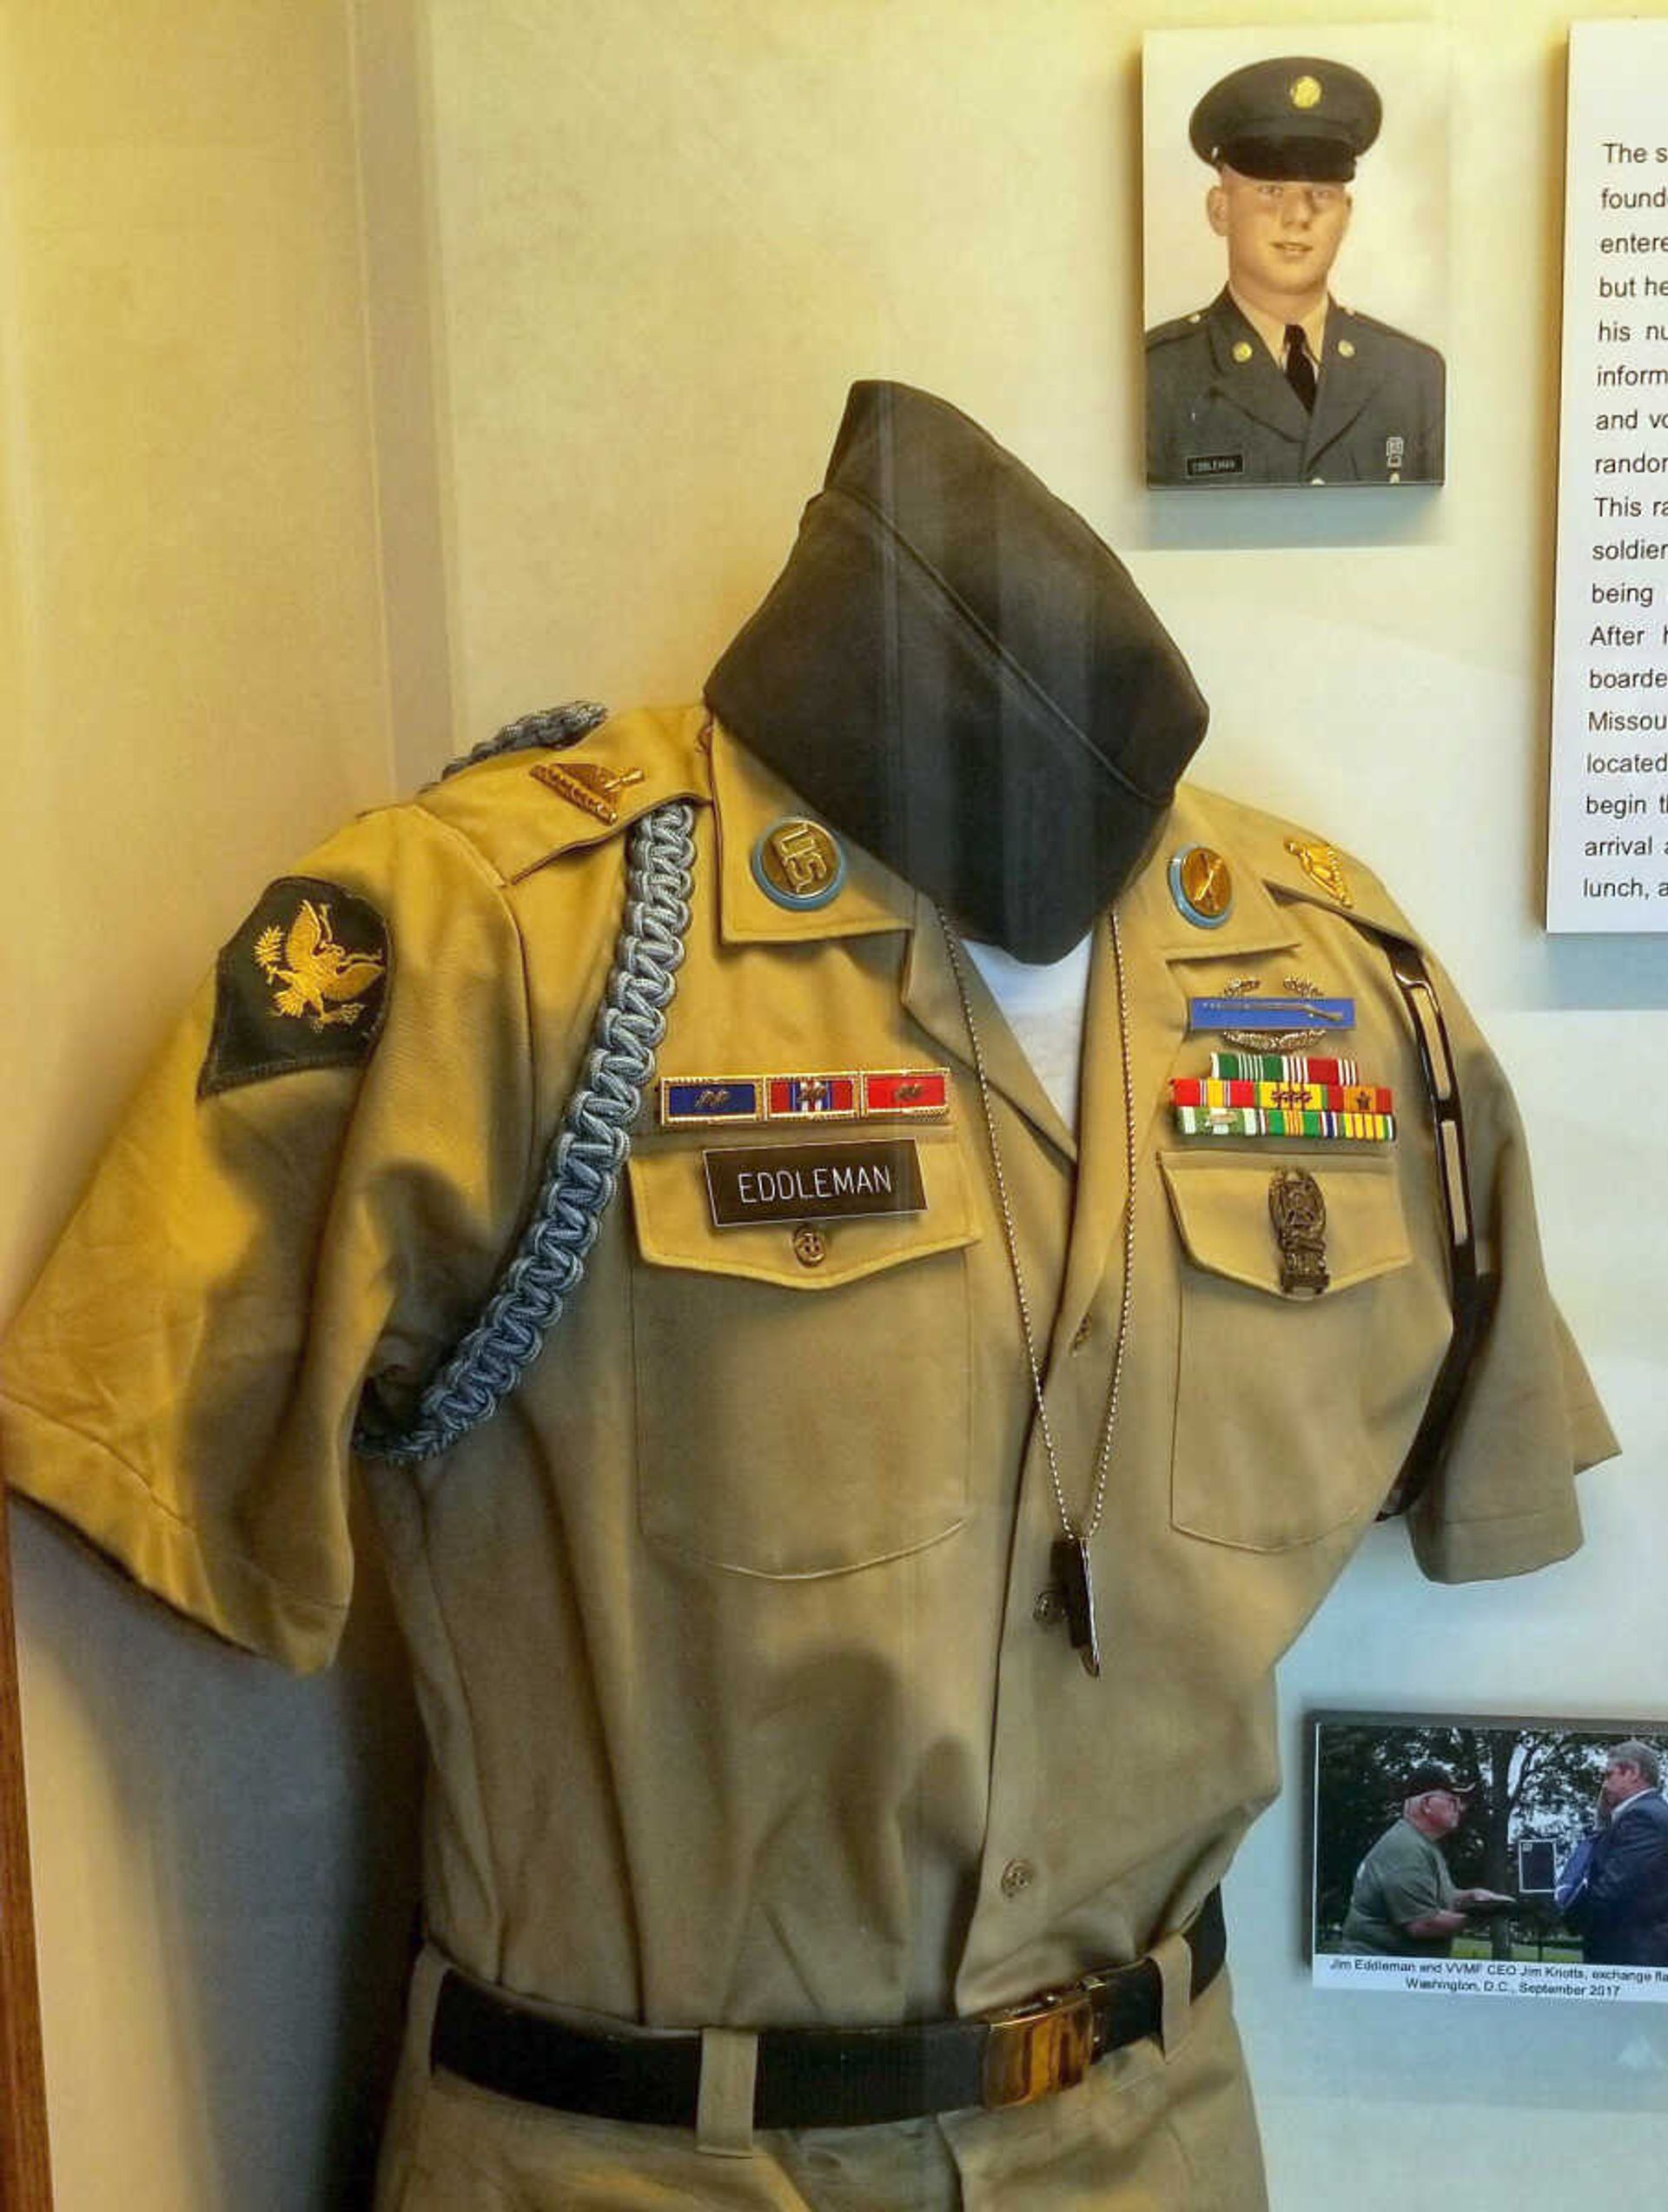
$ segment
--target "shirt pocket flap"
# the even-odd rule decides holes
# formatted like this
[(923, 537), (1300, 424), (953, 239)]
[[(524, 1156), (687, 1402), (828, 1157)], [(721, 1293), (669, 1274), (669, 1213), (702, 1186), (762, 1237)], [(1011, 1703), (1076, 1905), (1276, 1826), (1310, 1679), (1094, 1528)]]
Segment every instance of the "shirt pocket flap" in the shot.
[(1268, 1192), (1282, 1166), (1300, 1166), (1314, 1177), (1326, 1209), (1324, 1242), (1329, 1295), (1409, 1264), (1412, 1259), (1393, 1156), (1375, 1154), (1317, 1159), (1312, 1155), (1210, 1156), (1190, 1152), (1162, 1154), (1159, 1162), (1172, 1210), (1188, 1255), (1195, 1266), (1217, 1275), (1281, 1297), (1281, 1250), (1270, 1213)]
[[(824, 1292), (929, 1255), (960, 1249), (978, 1241), (962, 1151), (953, 1136), (916, 1138), (925, 1207), (907, 1214), (838, 1216), (718, 1229), (712, 1221), (701, 1148), (632, 1154), (628, 1171), (639, 1256), (652, 1266), (759, 1281), (796, 1291)], [(807, 1226), (821, 1233), (814, 1244), (796, 1248), (796, 1231)]]

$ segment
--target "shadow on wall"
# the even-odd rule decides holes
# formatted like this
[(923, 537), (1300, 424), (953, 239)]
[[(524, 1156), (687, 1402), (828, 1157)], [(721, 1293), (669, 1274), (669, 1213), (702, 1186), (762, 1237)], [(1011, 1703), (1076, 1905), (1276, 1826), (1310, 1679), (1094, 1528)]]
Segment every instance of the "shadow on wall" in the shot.
[[(155, 2010), (177, 2025), (170, 2066), (202, 2112), (200, 2202), (258, 2212), (293, 2203), (348, 2212), (370, 2202), (376, 2153), (399, 2043), (418, 1912), (420, 1741), (402, 1648), (372, 1544), (359, 1543), (360, 1581), (341, 1657), (329, 1674), (301, 1683), (171, 1617), (44, 1513), (23, 1505), (13, 1518), (18, 1548), (28, 1554), (26, 1633), (34, 1666), (51, 1670), (79, 1707), (107, 1781), (112, 1818), (153, 1904), (168, 1986)], [(288, 2041), (295, 2023), (312, 2022), (308, 2048)]]

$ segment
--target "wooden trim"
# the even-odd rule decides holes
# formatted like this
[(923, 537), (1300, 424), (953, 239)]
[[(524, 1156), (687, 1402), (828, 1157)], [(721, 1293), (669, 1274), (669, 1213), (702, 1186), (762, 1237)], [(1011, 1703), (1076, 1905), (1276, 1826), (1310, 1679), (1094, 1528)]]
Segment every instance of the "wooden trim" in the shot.
[(29, 1855), (21, 1723), (11, 1596), (7, 1509), (3, 1485), (0, 1485), (0, 2212), (51, 2212), (51, 2189)]

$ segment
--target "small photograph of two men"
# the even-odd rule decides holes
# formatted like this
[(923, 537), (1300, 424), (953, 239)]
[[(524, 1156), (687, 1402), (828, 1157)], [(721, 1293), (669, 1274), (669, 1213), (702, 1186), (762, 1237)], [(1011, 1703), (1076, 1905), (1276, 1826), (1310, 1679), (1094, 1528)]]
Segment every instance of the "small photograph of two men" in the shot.
[(1668, 1725), (1329, 1713), (1313, 1717), (1311, 1738), (1313, 1973), (1317, 1984), (1411, 1991), (1668, 2001), (1668, 1805), (1663, 1795)]

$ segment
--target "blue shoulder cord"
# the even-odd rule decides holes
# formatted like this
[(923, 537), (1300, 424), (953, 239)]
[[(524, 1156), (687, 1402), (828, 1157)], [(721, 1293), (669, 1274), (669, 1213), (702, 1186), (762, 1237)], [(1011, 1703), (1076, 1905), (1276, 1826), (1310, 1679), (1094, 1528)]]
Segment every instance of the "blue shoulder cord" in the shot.
[[(675, 801), (641, 816), (629, 833), (626, 900), (609, 979), (592, 1029), (591, 1048), (547, 1156), (544, 1178), (517, 1249), (480, 1315), (422, 1390), (410, 1418), (401, 1427), (385, 1426), (361, 1408), (353, 1438), (355, 1452), (396, 1465), (414, 1467), (447, 1450), (498, 1410), (534, 1358), (583, 1277), (585, 1264), (630, 1150), (632, 1130), (650, 1086), (690, 923), (693, 808)], [(505, 751), (570, 745), (606, 719), (606, 709), (589, 702), (575, 702), (513, 721), (442, 772), (447, 776)]]

